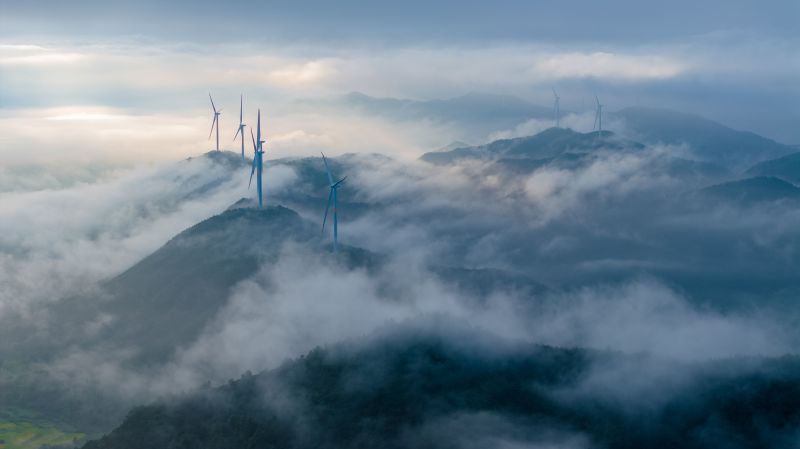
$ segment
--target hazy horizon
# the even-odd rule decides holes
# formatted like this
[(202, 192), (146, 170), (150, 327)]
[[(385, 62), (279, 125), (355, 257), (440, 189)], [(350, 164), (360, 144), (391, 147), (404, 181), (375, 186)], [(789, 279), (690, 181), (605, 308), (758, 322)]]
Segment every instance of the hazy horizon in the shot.
[[(534, 2), (410, 2), (401, 7), (354, 1), (336, 3), (314, 2), (300, 6), (271, 2), (200, 3), (143, 1), (132, 4), (88, 1), (66, 4), (50, 1), (3, 4), (0, 24), (0, 162), (14, 165), (57, 161), (82, 164), (97, 161), (125, 163), (178, 159), (212, 148), (206, 138), (211, 115), (206, 95), (211, 92), (223, 109), (221, 143), (233, 149), (239, 93), (245, 94), (246, 122), (253, 122), (257, 106), (265, 110), (265, 127), (273, 142), (270, 158), (298, 154), (309, 144), (332, 152), (367, 151), (352, 130), (381, 126), (417, 154), (446, 145), (459, 133), (436, 128), (429, 139), (430, 123), (393, 131), (389, 123), (325, 114), (304, 115), (287, 112), (286, 105), (303, 98), (327, 98), (356, 91), (373, 96), (426, 100), (452, 98), (472, 92), (517, 96), (535, 104), (551, 107), (553, 88), (560, 94), (563, 110), (590, 111), (595, 93), (609, 112), (631, 106), (659, 107), (700, 115), (736, 129), (754, 132), (787, 144), (800, 144), (800, 89), (795, 79), (800, 72), (799, 35), (792, 17), (798, 17), (800, 6), (788, 0), (760, 7), (754, 2), (710, 2), (701, 6), (688, 2), (686, 15), (680, 5), (645, 5), (627, 0), (611, 2), (574, 1), (567, 7)], [(399, 151), (379, 144), (375, 151)]]

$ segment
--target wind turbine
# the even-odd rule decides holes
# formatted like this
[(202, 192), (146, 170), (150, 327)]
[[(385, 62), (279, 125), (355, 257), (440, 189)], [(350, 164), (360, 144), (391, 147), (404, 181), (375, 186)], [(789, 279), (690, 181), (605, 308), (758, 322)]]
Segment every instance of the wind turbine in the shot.
[(602, 106), (597, 96), (595, 96), (596, 98), (596, 111), (595, 120), (593, 128), (593, 130), (596, 129), (600, 132), (602, 131)]
[(260, 118), (260, 109), (258, 110), (257, 131), (258, 140), (253, 137), (252, 128), (251, 129), (251, 138), (253, 139), (254, 155), (251, 171), (250, 180), (248, 184), (248, 190), (252, 182), (253, 174), (257, 173), (257, 191), (259, 208), (262, 208), (262, 183), (263, 161), (263, 144), (266, 141), (261, 139)]
[(216, 150), (219, 151), (219, 115), (221, 114), (221, 110), (216, 110), (212, 97), (209, 92), (209, 99), (210, 99), (213, 111), (213, 116), (211, 130), (209, 135), (209, 139), (210, 139), (216, 124)]
[(556, 127), (560, 127), (560, 98), (557, 94), (555, 90), (553, 88), (554, 100), (554, 110), (556, 123)]
[(333, 250), (335, 254), (338, 249), (338, 228), (337, 205), (337, 190), (345, 180), (346, 176), (335, 182), (334, 182), (325, 156), (321, 152), (326, 171), (330, 189), (329, 196), (325, 211), (322, 227), (322, 232), (324, 233), (325, 226), (329, 209), (332, 203), (333, 207), (332, 211), (333, 219)]
[(243, 122), (243, 97), (244, 96), (240, 95), (240, 122), (236, 133), (234, 137), (234, 141), (239, 134), (241, 134), (241, 155), (243, 162), (245, 158), (244, 150), (245, 146), (244, 135), (243, 131), (246, 126)]

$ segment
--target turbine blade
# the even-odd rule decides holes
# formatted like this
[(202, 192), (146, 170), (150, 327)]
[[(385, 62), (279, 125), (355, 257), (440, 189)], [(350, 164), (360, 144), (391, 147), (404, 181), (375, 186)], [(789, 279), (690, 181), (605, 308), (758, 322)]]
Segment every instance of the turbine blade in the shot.
[(333, 183), (333, 187), (337, 187), (344, 182), (347, 177), (347, 175), (339, 180), (334, 184)]
[(241, 124), (237, 129), (237, 130), (233, 138), (235, 141), (239, 134), (242, 129)]
[(210, 140), (211, 137), (213, 133), (215, 124), (217, 120), (217, 115), (214, 115), (214, 117), (212, 120), (211, 128), (208, 139)]
[(257, 135), (257, 140), (259, 143), (259, 145), (261, 141), (261, 137), (260, 118), (260, 109), (258, 109), (257, 124), (257, 132), (256, 137)]
[(334, 190), (331, 188), (326, 206), (322, 227), (322, 232), (324, 232), (326, 222), (329, 209), (331, 202), (333, 198), (333, 194)]
[(251, 185), (253, 176), (256, 168), (257, 162), (257, 156), (254, 156), (252, 165), (251, 169), (250, 180), (249, 178), (248, 189), (249, 189)]
[(330, 172), (326, 157), (325, 157), (323, 153), (321, 153), (325, 167), (327, 175), (329, 181), (329, 185), (333, 185), (334, 184), (332, 176)]
[(333, 245), (334, 253), (336, 253), (338, 248), (338, 220), (337, 197), (337, 192), (335, 188), (333, 191)]
[(215, 107), (213, 100), (210, 93), (209, 94), (209, 98), (211, 102), (212, 106), (212, 108), (216, 114), (218, 112)]

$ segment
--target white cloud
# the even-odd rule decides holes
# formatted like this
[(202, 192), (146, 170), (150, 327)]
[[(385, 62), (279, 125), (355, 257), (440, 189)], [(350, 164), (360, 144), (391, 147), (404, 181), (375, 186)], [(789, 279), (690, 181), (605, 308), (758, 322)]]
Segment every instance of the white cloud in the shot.
[(292, 87), (299, 87), (322, 82), (336, 73), (336, 59), (324, 59), (292, 64), (269, 71), (269, 79), (281, 85)]
[[(28, 313), (44, 301), (54, 301), (91, 287), (99, 280), (115, 275), (156, 249), (180, 231), (222, 210), (240, 198), (249, 195), (244, 166), (240, 176), (234, 176), (234, 171), (202, 157), (153, 167), (128, 170), (102, 182), (81, 184), (61, 190), (43, 190), (31, 192), (7, 192), (0, 195), (0, 275), (0, 318), (8, 309)], [(294, 181), (295, 175), (291, 168), (268, 166), (267, 195)], [(203, 196), (191, 197), (190, 192), (212, 185)]]
[(573, 52), (541, 56), (534, 63), (532, 71), (533, 76), (553, 79), (566, 78), (602, 78), (632, 80), (663, 79), (678, 76), (687, 70), (686, 64), (661, 56), (647, 55), (643, 56), (601, 52), (587, 53)]
[(69, 64), (78, 62), (87, 58), (87, 54), (71, 51), (66, 51), (44, 47), (36, 45), (18, 44), (0, 44), (0, 65), (11, 66), (47, 66), (46, 68), (52, 70), (52, 65)]

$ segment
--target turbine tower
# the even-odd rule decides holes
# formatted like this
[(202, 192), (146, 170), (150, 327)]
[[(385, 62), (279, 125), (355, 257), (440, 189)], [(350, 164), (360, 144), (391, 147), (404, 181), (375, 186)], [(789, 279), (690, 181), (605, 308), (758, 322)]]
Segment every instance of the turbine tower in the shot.
[(602, 131), (602, 106), (600, 102), (599, 103), (599, 99), (596, 95), (596, 111), (595, 120), (593, 128), (593, 130), (597, 129), (598, 133)]
[(237, 136), (241, 133), (241, 155), (243, 162), (245, 159), (245, 155), (244, 153), (245, 147), (244, 135), (243, 131), (246, 126), (243, 122), (243, 97), (244, 96), (240, 95), (240, 122), (236, 133), (234, 137), (234, 142)]
[(333, 252), (336, 253), (338, 249), (338, 228), (337, 205), (337, 190), (345, 180), (346, 176), (335, 182), (334, 182), (325, 156), (321, 152), (326, 171), (330, 189), (329, 196), (324, 215), (322, 227), (322, 232), (324, 233), (325, 226), (329, 209), (333, 205), (332, 211), (333, 229)]
[(219, 151), (219, 115), (221, 114), (221, 110), (216, 110), (212, 97), (209, 92), (209, 98), (211, 102), (213, 112), (213, 116), (211, 130), (209, 136), (209, 140), (213, 134), (216, 124), (216, 150)]
[(252, 182), (253, 174), (256, 173), (257, 181), (257, 185), (258, 205), (260, 209), (262, 206), (262, 183), (263, 161), (263, 143), (265, 143), (261, 136), (260, 121), (260, 109), (258, 110), (257, 131), (257, 140), (253, 137), (252, 128), (251, 129), (251, 138), (253, 139), (254, 155), (251, 171), (250, 180), (248, 184), (248, 190)]
[(556, 125), (557, 128), (560, 128), (560, 98), (557, 94), (555, 90), (553, 90), (554, 98), (554, 110)]

